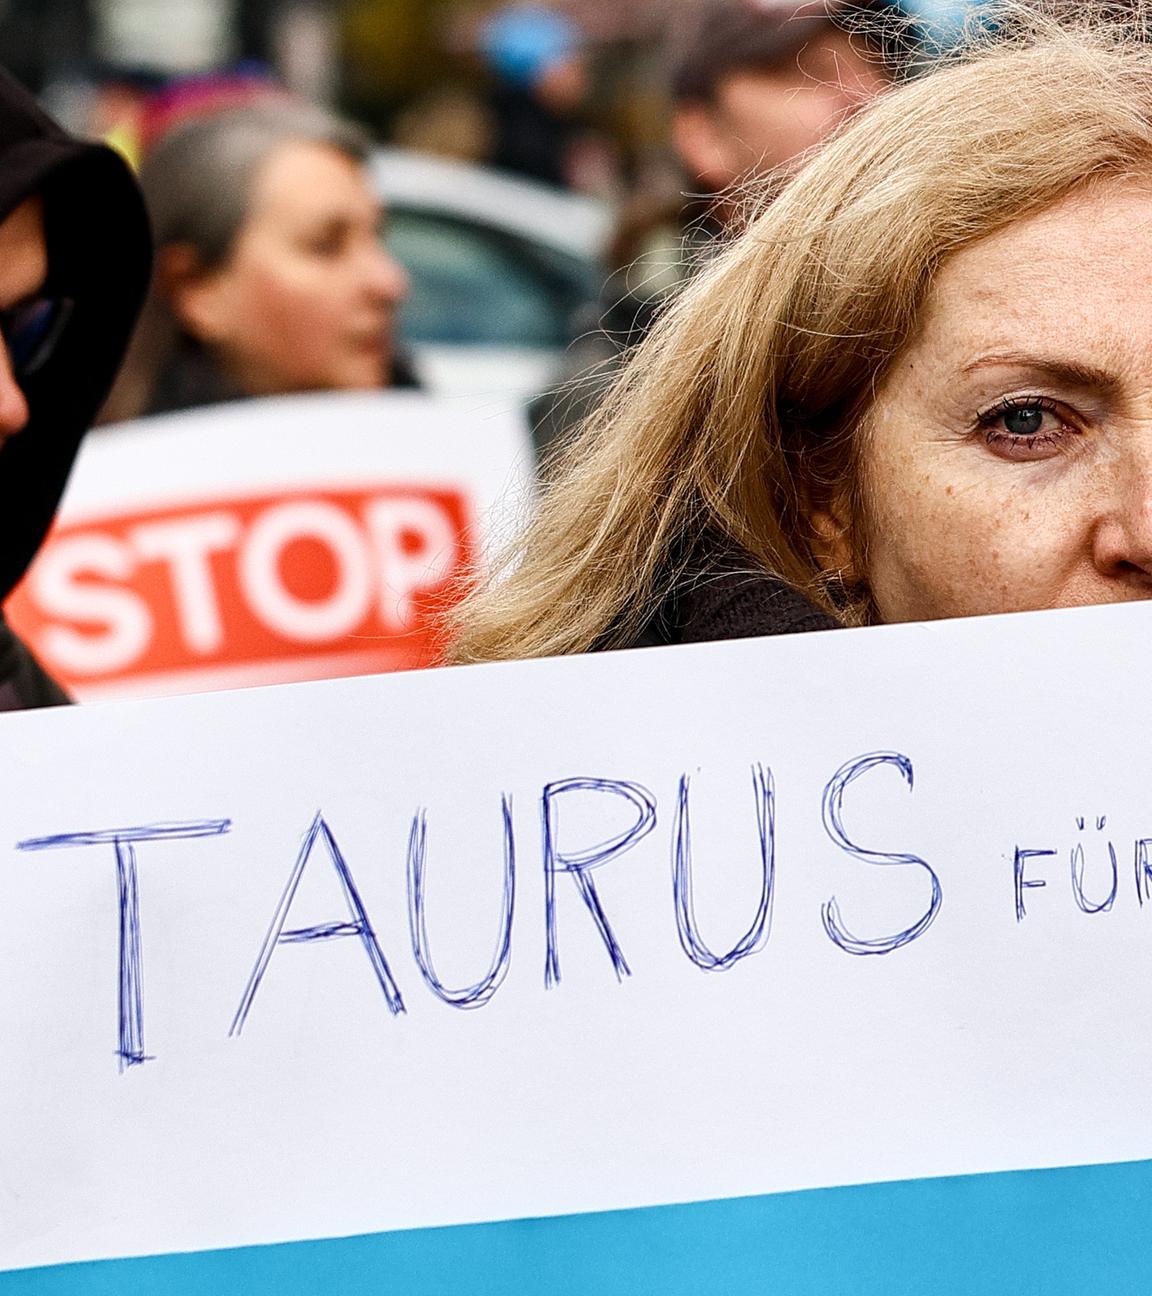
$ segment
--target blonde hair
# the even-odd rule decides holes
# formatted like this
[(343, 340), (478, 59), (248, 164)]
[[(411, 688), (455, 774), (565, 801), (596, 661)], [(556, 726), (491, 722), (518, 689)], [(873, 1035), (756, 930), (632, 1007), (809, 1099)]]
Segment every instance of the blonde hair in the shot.
[(837, 499), (859, 520), (859, 448), (873, 394), (915, 330), (922, 302), (942, 261), (963, 247), (1095, 180), (1152, 172), (1152, 49), (1145, 45), (1147, 6), (1080, 2), (1073, 5), (1000, 4), (963, 49), (922, 78), (887, 93), (830, 140), (688, 287), (625, 367), (605, 401), (561, 456), (531, 525), (491, 578), (459, 607), (451, 656), (458, 662), (566, 654), (628, 642), (644, 626), (702, 542), (735, 548), (843, 620), (867, 619), (867, 597), (849, 598), (818, 559), (812, 510)]

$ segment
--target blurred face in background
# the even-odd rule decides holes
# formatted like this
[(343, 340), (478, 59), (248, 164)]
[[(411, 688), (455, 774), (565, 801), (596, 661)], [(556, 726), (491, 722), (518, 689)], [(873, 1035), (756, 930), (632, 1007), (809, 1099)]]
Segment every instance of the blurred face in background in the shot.
[(245, 394), (258, 395), (310, 390), (378, 388), (391, 382), (395, 313), (409, 290), (405, 271), (380, 247), (381, 207), (363, 168), (356, 161), (329, 145), (300, 141), (281, 145), (258, 167), (247, 213), (225, 265), (202, 274), (193, 266), (169, 266), (173, 307), (185, 328), (204, 344)]
[(890, 85), (890, 77), (877, 56), (858, 46), (846, 32), (830, 28), (776, 68), (735, 70), (718, 80), (710, 103), (689, 103), (678, 106), (673, 119), (673, 141), (686, 167), (709, 191), (719, 193), (731, 185), (782, 166), (821, 142), (830, 131)]
[(586, 97), (589, 89), (589, 72), (585, 59), (577, 53), (551, 62), (540, 71), (533, 88), (538, 100), (554, 111), (561, 113), (569, 112), (577, 108)]

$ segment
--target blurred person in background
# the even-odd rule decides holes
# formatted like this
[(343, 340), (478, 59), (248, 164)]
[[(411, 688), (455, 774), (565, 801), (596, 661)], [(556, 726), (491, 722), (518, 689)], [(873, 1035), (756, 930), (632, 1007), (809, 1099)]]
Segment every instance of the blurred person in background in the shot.
[(503, 7), (480, 24), (477, 47), (495, 81), (488, 99), (491, 139), (490, 165), (557, 186), (573, 186), (588, 128), (580, 113), (589, 92), (589, 73), (583, 32), (571, 18), (545, 6), (528, 4)]
[(694, 189), (701, 190), (712, 220), (725, 224), (739, 213), (729, 199), (734, 188), (754, 179), (778, 176), (892, 83), (892, 70), (879, 43), (852, 31), (853, 20), (891, 7), (874, 3), (782, 0), (699, 0), (689, 19), (680, 21), (670, 43), (671, 140)]
[(379, 243), (382, 208), (366, 170), (369, 142), (356, 127), (310, 105), (281, 101), (251, 105), (182, 124), (165, 136), (145, 159), (140, 175), (158, 252), (151, 292), (123, 370), (101, 419), (110, 422), (246, 397), (324, 390), (362, 390), (415, 384), (394, 343), (395, 316), (409, 289), (406, 274)]
[[(1001, 0), (1000, 21), (925, 76), (882, 97), (815, 155), (684, 290), (634, 356), (586, 432), (573, 442), (533, 522), (457, 614), (456, 661), (483, 661), (1148, 600), (1152, 595), (1152, 68), (1147, 6), (1083, 0), (1069, 6)], [(1027, 657), (1014, 654), (1006, 669), (1028, 671)]]
[(148, 69), (100, 67), (96, 72), (88, 101), (73, 115), (76, 119), (73, 127), (90, 138), (102, 140), (117, 150), (135, 169), (140, 163), (142, 125), (151, 97), (156, 94), (162, 84), (162, 78)]
[(291, 102), (290, 96), (268, 66), (252, 61), (245, 61), (233, 66), (173, 77), (165, 77), (149, 92), (139, 115), (137, 142), (137, 169), (159, 140), (178, 127), (195, 119), (211, 117), (223, 112), (262, 103), (283, 105)]
[(660, 309), (695, 268), (738, 224), (748, 196), (780, 183), (790, 168), (894, 81), (901, 24), (887, 0), (697, 0), (690, 12), (675, 11), (666, 47), (670, 98), (669, 138), (691, 194), (638, 191), (623, 207), (610, 259), (615, 267), (599, 307), (601, 325), (572, 347), (568, 385), (535, 401), (530, 412), (539, 453), (585, 417), (598, 403), (624, 352), (645, 337)]
[[(0, 599), (6, 599), (25, 573), (50, 527), (82, 437), (111, 387), (145, 294), (150, 266), (148, 226), (139, 191), (124, 160), (110, 148), (69, 138), (7, 74), (0, 74)], [(69, 701), (0, 617), (0, 710), (53, 705)]]
[(173, 78), (153, 68), (106, 65), (97, 69), (89, 98), (75, 123), (78, 133), (102, 140), (118, 150), (137, 169), (153, 144), (178, 123), (255, 102), (275, 99), (283, 102), (285, 94), (268, 69), (254, 64), (243, 64), (238, 67)]

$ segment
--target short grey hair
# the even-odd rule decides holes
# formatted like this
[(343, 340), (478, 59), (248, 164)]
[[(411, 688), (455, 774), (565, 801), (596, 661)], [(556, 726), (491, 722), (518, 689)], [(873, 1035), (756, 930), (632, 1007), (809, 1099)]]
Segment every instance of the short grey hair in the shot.
[[(184, 123), (163, 136), (146, 157), (139, 174), (158, 252), (171, 245), (186, 244), (193, 250), (199, 270), (210, 272), (226, 266), (249, 213), (255, 180), (263, 163), (282, 146), (302, 142), (328, 146), (361, 166), (367, 162), (371, 149), (370, 137), (358, 127), (309, 104), (277, 99), (232, 109)], [(161, 286), (154, 281), (122, 369), (99, 421), (114, 422), (137, 417), (153, 408), (158, 390), (200, 346), (182, 329)]]
[(365, 131), (313, 105), (277, 100), (231, 109), (184, 123), (165, 135), (144, 160), (139, 177), (150, 215), (156, 246), (184, 243), (193, 247), (202, 268), (210, 270), (225, 263), (247, 216), (256, 174), (267, 158), (285, 144), (303, 142), (328, 146), (362, 166), (370, 156), (371, 142)]

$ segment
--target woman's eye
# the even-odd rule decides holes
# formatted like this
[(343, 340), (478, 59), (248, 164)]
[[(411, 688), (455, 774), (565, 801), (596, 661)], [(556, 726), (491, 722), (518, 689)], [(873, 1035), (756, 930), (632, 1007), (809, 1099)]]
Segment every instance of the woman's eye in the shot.
[(1047, 411), (1038, 407), (1025, 407), (1006, 411), (1001, 417), (1004, 430), (1015, 436), (1030, 437), (1039, 434), (1044, 428), (1044, 422)]
[(982, 415), (979, 421), (982, 438), (990, 448), (1003, 457), (1030, 459), (1046, 457), (1062, 449), (1076, 435), (1076, 431), (1060, 413), (1044, 400), (1021, 399), (1003, 403)]

